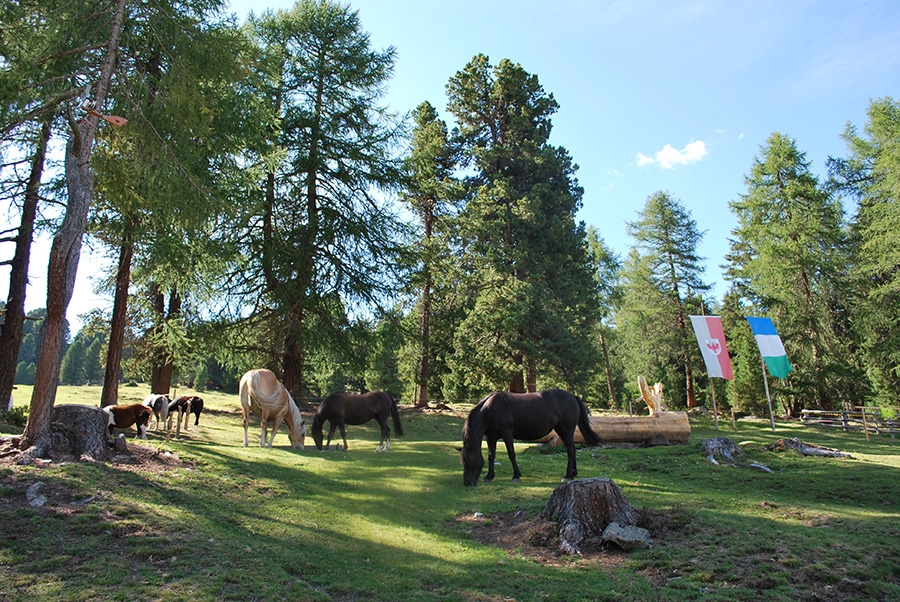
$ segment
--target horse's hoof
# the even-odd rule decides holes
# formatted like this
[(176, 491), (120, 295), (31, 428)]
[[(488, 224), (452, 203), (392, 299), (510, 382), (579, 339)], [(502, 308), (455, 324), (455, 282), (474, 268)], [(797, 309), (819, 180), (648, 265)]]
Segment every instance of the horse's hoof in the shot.
[(517, 483), (521, 482), (519, 478), (514, 478), (513, 477), (512, 482)]

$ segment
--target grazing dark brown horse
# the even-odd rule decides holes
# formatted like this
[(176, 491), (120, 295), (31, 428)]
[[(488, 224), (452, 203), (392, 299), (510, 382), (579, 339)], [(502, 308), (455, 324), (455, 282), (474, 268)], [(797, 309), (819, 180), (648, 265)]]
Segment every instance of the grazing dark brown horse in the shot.
[(393, 420), (395, 436), (403, 436), (396, 400), (386, 393), (378, 391), (363, 394), (335, 393), (326, 398), (317, 409), (312, 422), (312, 435), (318, 449), (323, 450), (323, 426), (325, 421), (330, 421), (330, 428), (325, 449), (329, 447), (336, 428), (340, 429), (345, 452), (347, 448), (345, 425), (360, 425), (376, 418), (381, 426), (381, 440), (375, 451), (387, 451), (390, 447), (390, 429), (387, 422), (390, 415)]
[(139, 438), (146, 439), (147, 426), (153, 413), (150, 408), (140, 403), (128, 405), (112, 405), (101, 408), (109, 414), (108, 426), (111, 437), (115, 428), (126, 429), (135, 424)]
[[(260, 415), (262, 431), (259, 447), (271, 447), (276, 433), (283, 420), (287, 424), (292, 447), (303, 450), (306, 433), (305, 422), (296, 404), (288, 391), (272, 372), (266, 369), (249, 370), (241, 379), (239, 388), (245, 434), (244, 439), (244, 447), (248, 446), (248, 428), (250, 412)], [(273, 429), (267, 445), (267, 430), (269, 418), (273, 420)]]
[(199, 425), (199, 417), (203, 409), (203, 399), (197, 396), (192, 396), (184, 395), (179, 397), (174, 401), (169, 404), (168, 410), (170, 415), (177, 412), (178, 418), (178, 431), (180, 434), (180, 427), (183, 417), (184, 429), (189, 431), (189, 417), (192, 412), (195, 416), (195, 426)]
[(565, 445), (568, 456), (568, 462), (565, 480), (574, 479), (577, 474), (574, 437), (575, 427), (579, 427), (586, 443), (591, 446), (600, 444), (600, 437), (592, 430), (586, 406), (580, 398), (562, 390), (552, 389), (533, 393), (516, 394), (505, 392), (495, 392), (482, 399), (470, 412), (463, 427), (463, 448), (460, 455), (460, 460), (464, 468), (464, 483), (467, 487), (476, 485), (483, 469), (482, 438), (487, 438), (489, 456), (488, 461), (489, 467), (484, 482), (490, 482), (495, 477), (494, 464), (497, 440), (503, 439), (513, 468), (513, 481), (517, 483), (522, 475), (515, 459), (514, 440), (537, 440), (555, 430)]

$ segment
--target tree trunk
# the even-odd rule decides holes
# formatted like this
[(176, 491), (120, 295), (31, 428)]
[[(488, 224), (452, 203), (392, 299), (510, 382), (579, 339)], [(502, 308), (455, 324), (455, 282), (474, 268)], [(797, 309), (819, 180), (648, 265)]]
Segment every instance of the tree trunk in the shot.
[[(415, 403), (416, 407), (427, 407), (429, 396), (428, 387), (430, 376), (430, 358), (431, 354), (430, 335), (430, 324), (432, 301), (432, 291), (431, 256), (429, 252), (424, 268), (425, 280), (423, 285), (422, 302), (420, 321), (420, 339), (422, 343), (422, 355), (420, 361), (418, 378), (419, 390), (419, 396)], [(424, 219), (425, 233), (425, 248), (431, 251), (435, 218), (433, 207), (427, 210)]]
[[(151, 393), (168, 395), (170, 391), (174, 372), (174, 360), (168, 349), (160, 348), (156, 350), (156, 362), (152, 369), (151, 382)], [(180, 315), (182, 301), (176, 287), (173, 287), (169, 294), (168, 310), (165, 309), (165, 298), (163, 293), (157, 290), (154, 297), (155, 306), (159, 313), (160, 319), (164, 321), (173, 320)]]
[[(68, 201), (65, 216), (52, 244), (48, 268), (47, 291), (47, 315), (41, 330), (42, 336), (29, 415), (20, 445), (22, 451), (33, 446), (32, 455), (41, 457), (51, 446), (50, 419), (57, 389), (63, 340), (65, 315), (72, 295), (83, 236), (93, 193), (93, 175), (89, 163), (98, 121), (97, 116), (89, 115), (71, 125), (72, 133), (66, 149), (65, 164)], [(105, 100), (115, 64), (121, 27), (125, 16), (126, 0), (118, 0), (111, 28), (107, 51), (96, 86), (94, 106), (101, 107)]]
[(39, 190), (51, 129), (49, 120), (43, 124), (31, 166), (30, 174), (25, 191), (21, 222), (16, 239), (16, 245), (11, 267), (8, 294), (3, 323), (0, 327), (0, 400), (9, 400), (13, 388), (19, 352), (22, 342), (26, 313), (24, 309), (30, 259), (30, 254), (39, 197)]
[(303, 321), (302, 310), (295, 308), (290, 311), (287, 327), (287, 334), (284, 345), (282, 383), (296, 401), (302, 398), (303, 350), (298, 340)]
[(430, 365), (430, 325), (431, 303), (431, 276), (427, 273), (423, 289), (422, 312), (420, 322), (420, 336), (422, 343), (422, 355), (420, 361), (418, 379), (419, 387), (419, 396), (415, 403), (416, 407), (423, 407), (427, 406), (429, 397), (428, 389)]
[(605, 342), (605, 339), (601, 332), (600, 337), (600, 343), (604, 362), (607, 384), (610, 397), (610, 403), (612, 408), (618, 408), (619, 404), (615, 390), (611, 365), (609, 359), (608, 349)]
[(129, 218), (123, 235), (116, 278), (115, 296), (110, 330), (110, 334), (101, 399), (101, 407), (117, 404), (119, 378), (127, 317), (128, 290), (130, 285), (130, 269), (133, 257), (132, 230), (133, 221)]
[(555, 521), (558, 526), (559, 549), (566, 554), (578, 554), (584, 548), (599, 549), (603, 532), (610, 523), (617, 523), (621, 526), (635, 526), (637, 522), (637, 513), (614, 482), (607, 478), (594, 478), (572, 481), (557, 487), (541, 514), (542, 518)]
[(533, 393), (537, 391), (537, 386), (536, 382), (537, 376), (537, 371), (535, 366), (533, 362), (528, 362), (527, 377), (527, 381), (526, 386), (527, 392)]

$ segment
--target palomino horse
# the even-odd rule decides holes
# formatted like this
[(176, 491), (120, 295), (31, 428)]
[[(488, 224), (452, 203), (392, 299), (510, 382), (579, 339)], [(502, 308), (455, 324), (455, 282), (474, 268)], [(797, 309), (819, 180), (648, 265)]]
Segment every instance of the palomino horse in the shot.
[(586, 406), (582, 400), (567, 392), (555, 389), (538, 392), (519, 394), (504, 392), (495, 392), (482, 399), (470, 412), (463, 427), (463, 448), (460, 455), (460, 460), (464, 468), (464, 485), (477, 485), (484, 465), (482, 450), (482, 438), (486, 436), (489, 454), (488, 461), (489, 468), (484, 481), (489, 482), (495, 477), (494, 462), (498, 438), (504, 440), (513, 469), (513, 481), (517, 483), (522, 475), (516, 461), (513, 440), (538, 440), (554, 429), (565, 445), (568, 456), (568, 462), (565, 480), (573, 479), (577, 474), (574, 437), (575, 427), (579, 427), (586, 443), (592, 446), (600, 444), (600, 437), (592, 430)]
[[(287, 390), (271, 371), (263, 369), (249, 371), (242, 376), (239, 387), (244, 429), (244, 447), (248, 446), (248, 425), (250, 412), (261, 416), (262, 433), (259, 447), (271, 447), (276, 433), (283, 420), (288, 427), (291, 444), (293, 448), (303, 449), (306, 432), (305, 422), (296, 404)], [(274, 422), (271, 436), (266, 445), (268, 422), (271, 418)]]
[(323, 450), (323, 425), (326, 420), (330, 422), (330, 428), (325, 448), (329, 447), (336, 428), (340, 429), (345, 452), (348, 448), (345, 431), (345, 424), (360, 425), (376, 418), (381, 426), (381, 440), (375, 451), (387, 451), (390, 447), (390, 431), (387, 421), (389, 415), (393, 418), (394, 434), (401, 437), (403, 433), (396, 402), (389, 394), (380, 391), (362, 394), (334, 393), (324, 400), (317, 409), (312, 422), (312, 435), (318, 449)]
[(126, 429), (135, 424), (138, 436), (143, 439), (147, 439), (146, 433), (148, 424), (153, 413), (150, 408), (139, 403), (128, 405), (112, 405), (101, 408), (109, 415), (108, 427), (110, 436), (112, 436), (115, 428)]

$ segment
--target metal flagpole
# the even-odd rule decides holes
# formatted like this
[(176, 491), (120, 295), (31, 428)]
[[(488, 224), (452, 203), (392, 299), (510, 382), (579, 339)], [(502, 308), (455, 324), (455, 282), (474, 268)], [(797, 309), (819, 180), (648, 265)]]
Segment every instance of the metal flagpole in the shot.
[(716, 430), (719, 430), (719, 424), (717, 410), (715, 394), (714, 382), (712, 377), (710, 377), (710, 386), (712, 398), (713, 409), (715, 420), (715, 426)]
[(765, 389), (770, 417), (772, 432), (776, 432), (774, 418), (770, 394), (767, 379), (767, 373), (764, 359), (762, 359), (762, 365), (764, 380)]

